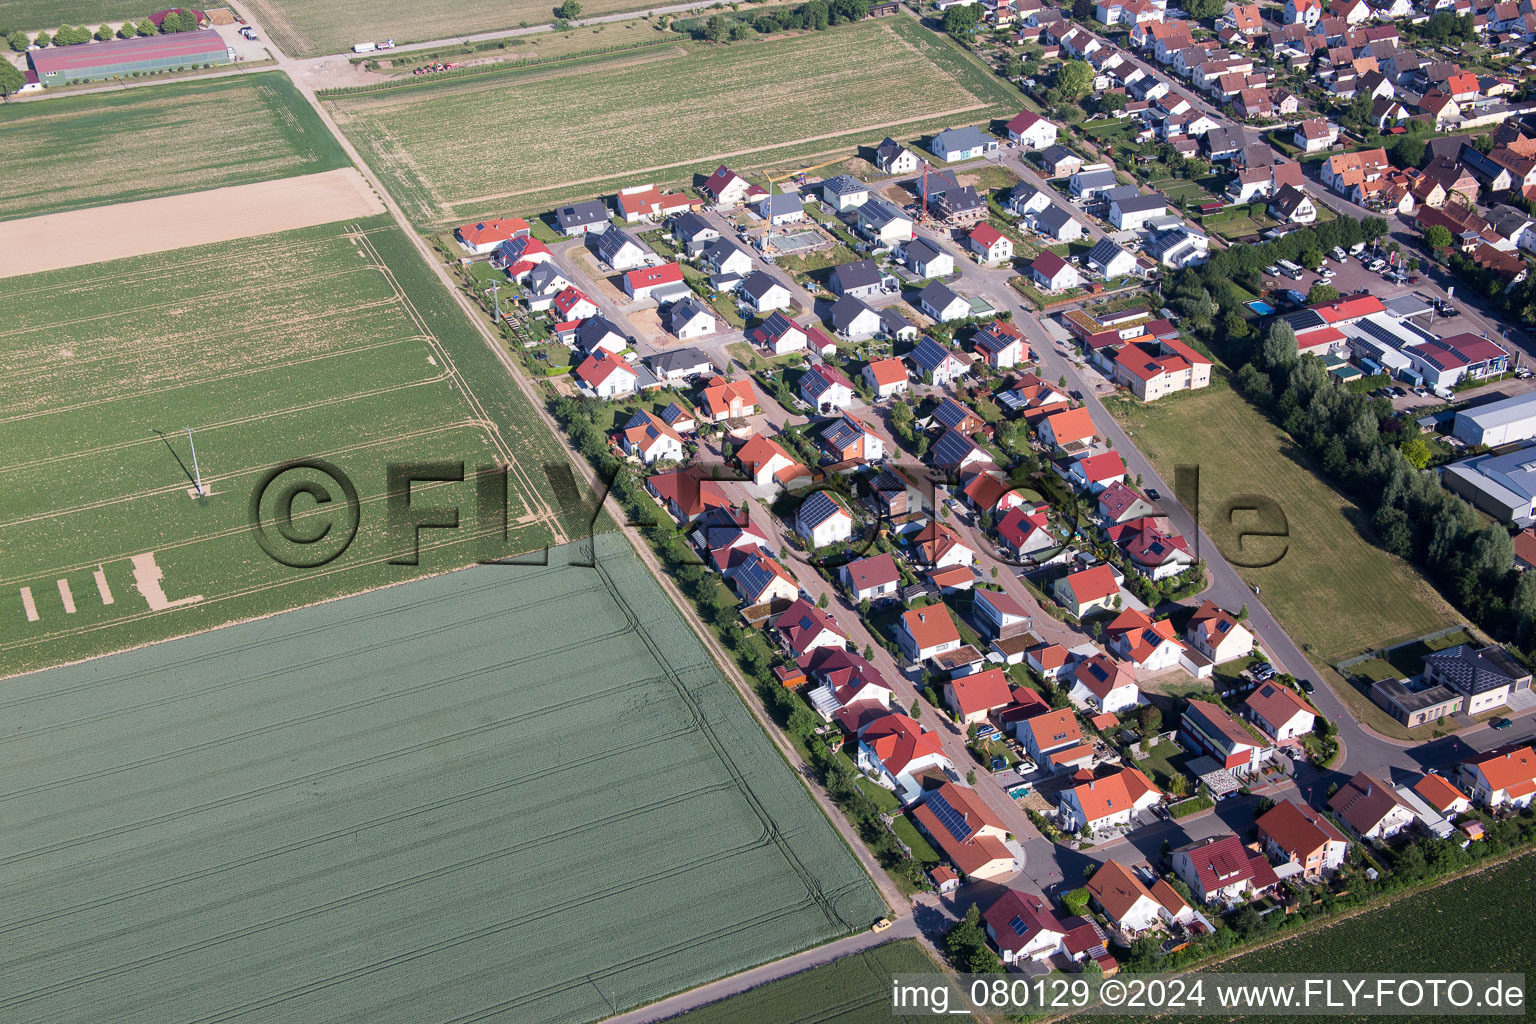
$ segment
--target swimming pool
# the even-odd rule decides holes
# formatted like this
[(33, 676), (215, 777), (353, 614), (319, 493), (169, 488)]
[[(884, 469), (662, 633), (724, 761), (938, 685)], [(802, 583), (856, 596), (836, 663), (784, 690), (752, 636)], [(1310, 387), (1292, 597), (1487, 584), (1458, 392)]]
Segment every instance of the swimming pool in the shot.
[(1260, 299), (1248, 302), (1247, 306), (1262, 316), (1272, 315), (1275, 311), (1275, 308)]

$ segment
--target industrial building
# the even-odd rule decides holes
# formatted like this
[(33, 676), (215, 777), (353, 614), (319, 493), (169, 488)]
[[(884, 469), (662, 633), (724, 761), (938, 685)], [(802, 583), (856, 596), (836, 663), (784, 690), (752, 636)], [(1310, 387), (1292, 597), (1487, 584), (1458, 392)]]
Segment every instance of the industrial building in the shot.
[(1536, 393), (1507, 398), (1475, 408), (1457, 411), (1451, 433), (1468, 444), (1495, 447), (1536, 437)]
[(33, 50), (28, 51), (29, 60), (44, 87), (71, 83), (129, 77), (133, 75), (198, 68), (207, 65), (221, 65), (234, 61), (234, 51), (214, 29)]
[(1528, 444), (1512, 452), (1477, 456), (1446, 466), (1440, 476), (1443, 486), (1467, 499), (1472, 504), (1500, 521), (1526, 527), (1536, 522), (1536, 444)]

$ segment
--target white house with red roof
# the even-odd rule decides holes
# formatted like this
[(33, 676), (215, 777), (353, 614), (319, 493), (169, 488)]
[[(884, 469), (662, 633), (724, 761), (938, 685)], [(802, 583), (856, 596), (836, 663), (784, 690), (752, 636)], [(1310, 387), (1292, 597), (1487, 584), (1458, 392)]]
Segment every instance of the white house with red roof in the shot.
[(807, 343), (807, 335), (804, 329), (783, 313), (776, 311), (748, 333), (748, 340), (762, 348), (770, 355), (783, 355), (805, 350)]
[(856, 735), (862, 725), (872, 721), (889, 711), (894, 693), (889, 684), (870, 663), (855, 651), (830, 645), (813, 649), (796, 664), (818, 687), (809, 694), (812, 706), (825, 720), (830, 721), (835, 717), (845, 729)]
[(923, 795), (922, 803), (913, 809), (912, 816), (919, 829), (930, 838), (960, 873), (968, 879), (987, 880), (1003, 878), (1019, 871), (1019, 862), (1004, 841), (1008, 831), (973, 790), (948, 781)]
[(971, 472), (964, 481), (962, 493), (967, 504), (976, 510), (996, 515), (1010, 511), (1025, 504), (1025, 500), (1016, 486), (1001, 476), (1001, 471), (990, 464), (980, 463), (978, 471)]
[(1096, 430), (1088, 410), (1084, 406), (1050, 414), (1040, 421), (1039, 432), (1040, 439), (1049, 446), (1064, 448), (1076, 444), (1088, 444), (1096, 438)]
[(614, 205), (619, 217), (627, 223), (638, 223), (644, 221), (656, 221), (675, 215), (697, 209), (702, 205), (700, 200), (681, 194), (660, 192), (653, 183), (621, 189), (614, 199)]
[(1078, 287), (1081, 283), (1081, 276), (1077, 268), (1055, 253), (1048, 250), (1042, 252), (1028, 265), (1028, 275), (1046, 292), (1056, 292)]
[(456, 241), (471, 254), (480, 255), (493, 251), (504, 241), (530, 234), (530, 225), (520, 216), (482, 221), (459, 226), (454, 232)]
[(902, 712), (892, 712), (867, 723), (859, 730), (856, 762), (861, 769), (875, 773), (883, 786), (894, 791), (905, 806), (920, 798), (923, 790), (918, 775), (926, 770), (954, 772), (954, 765), (944, 753), (938, 735), (924, 729), (915, 721)]
[(775, 620), (774, 626), (781, 643), (794, 659), (800, 659), (815, 649), (829, 646), (845, 650), (847, 646), (847, 639), (838, 628), (831, 615), (811, 601), (803, 597), (798, 599)]
[(582, 390), (591, 397), (609, 399), (635, 393), (638, 375), (633, 367), (620, 356), (600, 350), (588, 356), (577, 368), (574, 374)]
[(1282, 23), (1288, 25), (1301, 24), (1310, 29), (1316, 25), (1322, 17), (1323, 7), (1321, 0), (1286, 0), (1282, 15)]
[(527, 235), (515, 237), (500, 243), (493, 249), (489, 262), (494, 269), (503, 270), (511, 280), (521, 282), (537, 266), (553, 259), (553, 254), (544, 243)]
[(978, 588), (973, 591), (972, 608), (972, 619), (990, 639), (999, 637), (1028, 628), (1033, 622), (1032, 616), (1019, 602), (1005, 592)]
[(1439, 774), (1426, 774), (1413, 785), (1414, 793), (1450, 822), (1458, 816), (1469, 812), (1472, 807), (1471, 799), (1453, 784)]
[(1133, 675), (1122, 665), (1106, 654), (1096, 654), (1077, 663), (1071, 671), (1069, 697), (1076, 706), (1090, 708), (1101, 714), (1119, 714), (1136, 706), (1140, 698), (1139, 688)]
[(1048, 515), (1044, 512), (1020, 507), (1009, 510), (998, 523), (997, 530), (999, 537), (1013, 558), (1020, 559), (1031, 557), (1038, 553), (1055, 550), (1061, 546), (1049, 529)]
[(718, 205), (724, 207), (731, 207), (765, 198), (769, 194), (760, 187), (752, 184), (743, 177), (722, 164), (701, 186), (703, 192)]
[(1165, 801), (1164, 794), (1139, 770), (1132, 767), (1123, 767), (1111, 775), (1087, 780), (1061, 792), (1058, 799), (1058, 820), (1063, 831), (1093, 833), (1106, 829), (1129, 825), (1135, 816)]
[(1050, 767), (1054, 772), (1092, 763), (1092, 747), (1084, 741), (1076, 715), (1070, 707), (1043, 712), (1016, 724), (1016, 734), (1031, 758), (1043, 767)]
[(1114, 482), (1098, 494), (1098, 513), (1106, 524), (1113, 525), (1157, 514), (1157, 509), (1147, 498), (1130, 486), (1122, 482)]
[(1483, 807), (1492, 808), (1503, 806), (1525, 807), (1530, 805), (1536, 793), (1536, 753), (1530, 744), (1511, 751), (1487, 753), (1463, 762), (1457, 769), (1473, 803)]
[(1001, 369), (1007, 369), (1032, 360), (1032, 353), (1021, 331), (1009, 321), (993, 320), (977, 330), (972, 339), (976, 351), (983, 355), (989, 365)]
[(1245, 728), (1223, 708), (1205, 701), (1189, 700), (1180, 720), (1178, 734), (1180, 743), (1188, 749), (1208, 754), (1223, 768), (1241, 774), (1250, 774), (1258, 769), (1272, 752), (1272, 747)]
[(1298, 693), (1272, 680), (1260, 684), (1244, 701), (1241, 710), (1245, 717), (1277, 743), (1299, 742), (1302, 737), (1311, 734), (1317, 717), (1315, 711)]
[(1265, 892), (1280, 882), (1264, 854), (1249, 851), (1237, 835), (1229, 834), (1209, 837), (1172, 851), (1171, 865), (1175, 874), (1186, 883), (1197, 900), (1203, 903), (1232, 902)]
[(1023, 111), (1007, 122), (1006, 127), (1009, 140), (1025, 149), (1034, 150), (1043, 150), (1056, 144), (1058, 136), (1058, 128), (1054, 123), (1031, 111)]
[(848, 511), (832, 493), (824, 490), (817, 490), (807, 495), (794, 512), (794, 529), (812, 548), (819, 548), (846, 540), (852, 535), (853, 521)]
[(891, 553), (882, 553), (848, 562), (839, 568), (839, 577), (856, 602), (867, 600), (875, 601), (895, 595), (901, 580), (899, 570)]
[(1247, 655), (1254, 649), (1254, 636), (1233, 614), (1206, 600), (1197, 610), (1186, 625), (1185, 640), (1197, 651), (1214, 664), (1221, 664)]
[(1330, 799), (1328, 805), (1342, 823), (1362, 839), (1388, 839), (1412, 825), (1417, 817), (1410, 805), (1398, 794), (1393, 786), (1365, 772), (1359, 772), (1342, 785)]
[(701, 407), (706, 418), (712, 422), (721, 422), (733, 419), (741, 419), (755, 414), (759, 410), (755, 392), (750, 381), (746, 379), (731, 381), (717, 375), (709, 380), (702, 392)]
[(1044, 679), (1055, 680), (1068, 663), (1069, 653), (1063, 645), (1052, 643), (1042, 643), (1028, 649), (1025, 653), (1025, 663)]
[(1013, 704), (1012, 689), (1002, 669), (993, 669), (954, 678), (944, 685), (944, 694), (947, 705), (959, 716), (962, 727), (985, 722), (991, 714)]
[(943, 653), (957, 649), (962, 645), (959, 632), (946, 607), (941, 603), (905, 611), (895, 624), (894, 635), (899, 647), (908, 660), (914, 663), (920, 663)]
[(810, 471), (796, 460), (777, 441), (760, 434), (752, 434), (734, 455), (744, 473), (756, 486), (763, 487), (774, 485), (789, 488), (810, 482), (811, 476)]
[(865, 381), (875, 393), (876, 400), (883, 400), (897, 394), (904, 394), (909, 390), (910, 382), (906, 368), (899, 358), (887, 358), (870, 362), (862, 369), (861, 373)]
[(1212, 366), (1212, 361), (1175, 337), (1153, 338), (1149, 336), (1131, 340), (1118, 348), (1111, 361), (1111, 376), (1114, 381), (1125, 386), (1142, 401), (1154, 401), (1176, 392), (1201, 389), (1209, 385)]
[(732, 503), (725, 493), (720, 483), (707, 477), (705, 469), (700, 466), (691, 466), (684, 469), (649, 475), (645, 482), (647, 491), (663, 504), (679, 523), (693, 522), (711, 508), (732, 508)]
[(1067, 476), (1069, 482), (1077, 489), (1096, 496), (1114, 483), (1123, 483), (1127, 475), (1127, 470), (1120, 455), (1112, 450), (1080, 456), (1069, 465)]
[(573, 286), (569, 286), (556, 295), (552, 303), (553, 309), (561, 321), (580, 321), (597, 315), (600, 309), (584, 292)]
[(782, 565), (761, 549), (743, 547), (731, 550), (726, 566), (721, 571), (723, 578), (745, 605), (750, 606), (779, 601), (794, 601), (799, 595), (799, 585)]
[(1067, 928), (1050, 910), (1041, 897), (1031, 892), (1010, 888), (982, 914), (988, 936), (997, 947), (1004, 964), (1042, 961), (1061, 951)]
[(1327, 818), (1308, 806), (1283, 799), (1256, 820), (1260, 845), (1273, 860), (1280, 864), (1295, 864), (1301, 866), (1303, 879), (1318, 879), (1339, 869), (1343, 865), (1349, 841)]
[(1105, 643), (1112, 653), (1148, 673), (1157, 673), (1176, 666), (1185, 649), (1172, 622), (1166, 618), (1154, 622), (1140, 609), (1125, 609), (1105, 627)]
[(986, 264), (996, 264), (1011, 260), (1014, 253), (1013, 242), (990, 224), (982, 222), (972, 229), (965, 237), (966, 247), (977, 256), (979, 262)]
[(1112, 566), (1106, 563), (1069, 573), (1054, 582), (1052, 592), (1057, 602), (1073, 615), (1081, 618), (1096, 611), (1113, 609), (1119, 603), (1121, 582)]
[(1124, 551), (1138, 571), (1155, 582), (1182, 573), (1194, 565), (1195, 557), (1182, 536), (1166, 532), (1155, 517), (1147, 517), (1112, 526), (1107, 531), (1111, 540)]
[(976, 553), (953, 529), (935, 520), (930, 520), (911, 540), (912, 558), (916, 564), (929, 569), (942, 569), (954, 566), (972, 566), (976, 560)]
[(659, 304), (679, 298), (691, 293), (680, 266), (675, 263), (668, 263), (653, 267), (644, 267), (627, 272), (622, 279), (625, 293), (637, 300), (654, 300)]
[(643, 409), (636, 412), (620, 431), (620, 443), (626, 453), (638, 457), (647, 465), (665, 459), (681, 460), (686, 452), (681, 436), (669, 425), (648, 411)]

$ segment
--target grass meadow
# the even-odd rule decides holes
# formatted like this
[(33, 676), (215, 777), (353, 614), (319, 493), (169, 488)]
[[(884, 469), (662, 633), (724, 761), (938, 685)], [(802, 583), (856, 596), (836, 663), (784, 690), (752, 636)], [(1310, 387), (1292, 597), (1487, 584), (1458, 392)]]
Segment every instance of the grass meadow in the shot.
[(588, 1022), (866, 927), (886, 910), (871, 881), (625, 540), (611, 532), (597, 537), (593, 568), (564, 564), (592, 550), (554, 549), (547, 566), (478, 567), (7, 683), (0, 870), (7, 897), (5, 956), (0, 958), (0, 1015), (9, 1020), (101, 1021), (248, 1020), (417, 1024), (424, 1020)]
[(14, 171), (0, 176), (0, 220), (270, 180), (347, 166), (349, 161), (334, 138), (284, 74), (268, 73), (195, 82), (173, 83), (112, 93), (54, 97), (44, 102), (14, 103), (0, 108), (0, 164)]
[(93, 30), (104, 21), (115, 23), (130, 19), (141, 20), (149, 14), (140, 0), (9, 0), (1, 13), (4, 26), (25, 31), (34, 36), (39, 30), (53, 30), (64, 25), (87, 25)]
[[(0, 304), (9, 314), (0, 332), (0, 534), (0, 676), (138, 645), (464, 565), (483, 553), (473, 473), (478, 466), (509, 462), (508, 555), (581, 536), (584, 515), (561, 513), (540, 463), (569, 465), (556, 441), (480, 338), (387, 216), (0, 281)], [(327, 459), (353, 480), (359, 496), (356, 539), (343, 555), (320, 567), (297, 570), (267, 557), (250, 530), (252, 496), (270, 468), (303, 457)], [(402, 551), (386, 517), (387, 464), (445, 460), (467, 462), (468, 481), (419, 491), (414, 501), (464, 507), (465, 530), (424, 532), (419, 567), (382, 564)], [(309, 538), (331, 521), (338, 538), (348, 520), (300, 494), (292, 532)], [(269, 522), (282, 508), (275, 495), (262, 512)], [(183, 427), (195, 430), (195, 466)], [(198, 500), (192, 483), (199, 472), (207, 495)], [(285, 476), (274, 495), (303, 479)], [(281, 554), (295, 551), (269, 532)]]
[(330, 95), (326, 100), (332, 113), (413, 220), (426, 225), (456, 222), (497, 211), (541, 212), (573, 197), (611, 192), (621, 185), (647, 181), (686, 187), (724, 161), (739, 169), (781, 165), (787, 160), (874, 144), (885, 134), (908, 135), (933, 128), (984, 121), (1003, 112), (1016, 113), (1017, 98), (970, 56), (906, 17), (892, 17), (812, 33), (722, 47), (686, 43), (526, 69), (507, 67), (466, 79), (406, 82), (374, 92)]
[[(1278, 501), (1286, 517), (1290, 536), (1283, 559), (1271, 567), (1239, 570), (1247, 581), (1260, 586), (1264, 602), (1298, 643), (1305, 644), (1316, 662), (1331, 663), (1375, 647), (1418, 636), (1452, 624), (1458, 616), (1411, 565), (1373, 545), (1360, 531), (1369, 528), (1368, 518), (1324, 482), (1313, 470), (1310, 457), (1229, 387), (1219, 368), (1207, 390), (1171, 397), (1149, 405), (1115, 402), (1112, 408), (1165, 478), (1171, 481), (1175, 465), (1199, 465), (1201, 522), (1211, 539), (1228, 554), (1238, 552), (1240, 530), (1258, 528), (1239, 517), (1234, 526), (1221, 511), (1240, 495), (1257, 493)], [(1264, 561), (1276, 551), (1254, 551), (1251, 561)]]
[[(304, 57), (349, 51), (354, 43), (392, 38), (398, 44), (456, 38), (529, 24), (544, 24), (554, 21), (557, 4), (543, 0), (420, 0), (411, 4), (379, 3), (374, 0), (249, 0), (249, 13), (288, 56)], [(581, 16), (586, 18), (629, 11), (646, 11), (631, 0), (582, 0)]]
[[(711, 1005), (669, 1019), (668, 1024), (888, 1024), (894, 1019), (891, 1009), (891, 979), (896, 974), (939, 975), (939, 968), (917, 940), (903, 940), (882, 945), (771, 983)], [(960, 1005), (957, 993), (954, 1005)]]

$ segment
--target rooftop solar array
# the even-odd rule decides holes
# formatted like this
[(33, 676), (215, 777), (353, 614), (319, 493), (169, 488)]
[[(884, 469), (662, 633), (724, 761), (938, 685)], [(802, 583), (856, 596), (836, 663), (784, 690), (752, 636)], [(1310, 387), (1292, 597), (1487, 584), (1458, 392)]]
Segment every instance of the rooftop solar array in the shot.
[(940, 823), (952, 836), (958, 842), (967, 842), (974, 832), (963, 815), (950, 804), (939, 791), (934, 791), (927, 797), (926, 804)]

